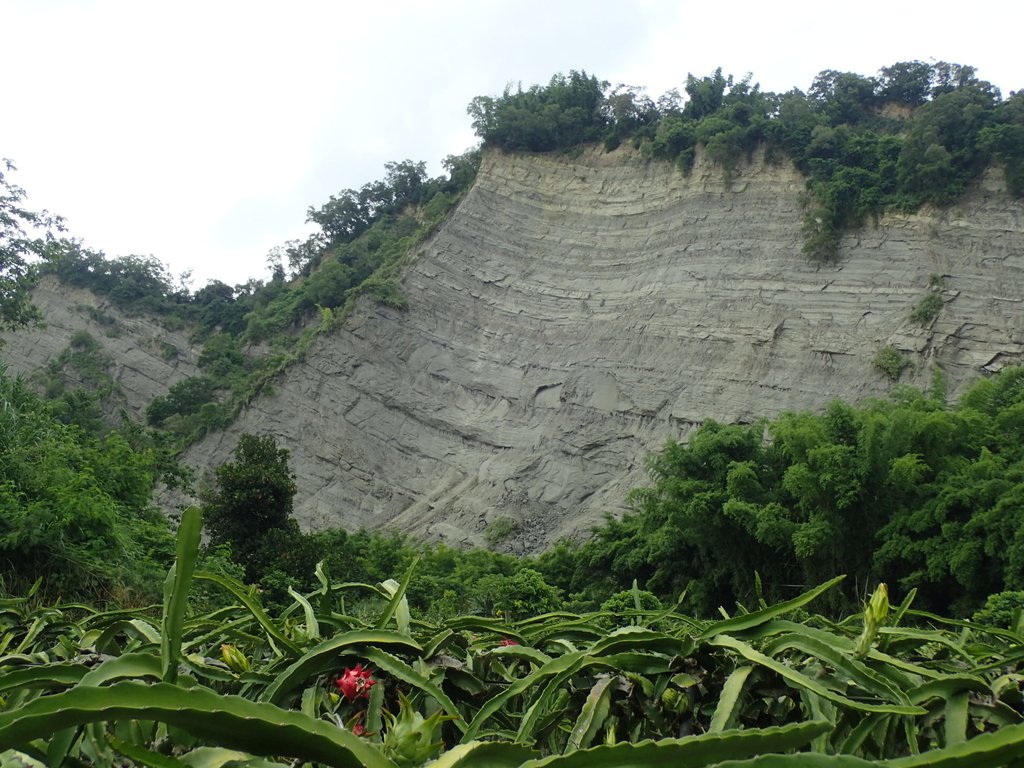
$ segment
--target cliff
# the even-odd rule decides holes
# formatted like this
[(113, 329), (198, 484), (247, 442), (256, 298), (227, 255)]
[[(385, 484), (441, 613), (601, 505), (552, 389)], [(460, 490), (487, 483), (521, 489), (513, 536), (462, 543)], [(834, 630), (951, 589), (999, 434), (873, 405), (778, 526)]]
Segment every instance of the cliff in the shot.
[[(54, 276), (45, 276), (33, 292), (33, 300), (45, 319), (45, 323), (15, 332), (0, 332), (0, 357), (8, 367), (10, 373), (39, 381), (47, 366), (71, 347), (76, 334), (87, 333), (98, 345), (97, 365), (111, 382), (113, 391), (106, 404), (108, 408), (123, 409), (136, 420), (144, 421), (145, 408), (155, 397), (166, 395), (169, 387), (200, 372), (197, 364), (200, 348), (190, 342), (190, 329), (168, 327), (153, 318), (125, 314), (110, 302), (87, 290), (62, 284)], [(57, 375), (73, 385), (82, 384), (79, 372), (66, 365)], [(113, 419), (119, 420), (119, 413), (109, 413)]]
[[(952, 396), (981, 373), (1021, 362), (1024, 351), (1024, 205), (1006, 195), (999, 172), (991, 173), (954, 208), (890, 216), (845, 237), (837, 263), (813, 264), (801, 253), (804, 179), (794, 168), (758, 157), (729, 176), (700, 158), (690, 175), (625, 150), (607, 154), (589, 150), (576, 157), (486, 153), (476, 183), (452, 217), (418, 253), (400, 285), (409, 307), (400, 311), (365, 300), (338, 332), (317, 338), (305, 359), (281, 376), (270, 394), (252, 402), (229, 431), (210, 435), (187, 450), (184, 461), (202, 470), (227, 460), (241, 432), (272, 433), (290, 451), (297, 478), (296, 514), (305, 527), (386, 525), (458, 543), (480, 543), (489, 523), (506, 516), (520, 525), (506, 544), (513, 551), (534, 551), (560, 536), (583, 533), (609, 513), (626, 509), (628, 489), (646, 481), (643, 456), (705, 419), (748, 421), (794, 409), (820, 409), (836, 397), (853, 401), (886, 394), (893, 384), (871, 364), (878, 349), (892, 344), (912, 362), (899, 381), (927, 387), (936, 366), (945, 371)], [(909, 318), (916, 304), (935, 287), (944, 302), (936, 317), (924, 325)]]
[[(316, 342), (306, 360), (279, 379), (274, 394), (251, 404), (229, 433), (212, 435), (186, 452), (189, 464), (210, 468), (227, 458), (241, 431), (272, 433), (291, 451), (298, 478), (297, 514), (306, 526), (392, 526), (446, 540), (478, 543), (489, 522), (505, 515), (521, 524), (510, 548), (531, 551), (561, 536), (586, 531), (608, 513), (624, 509), (629, 488), (645, 481), (642, 457), (706, 419), (746, 421), (792, 409), (819, 409), (835, 398), (854, 400), (885, 394), (893, 384), (871, 365), (878, 348), (893, 344), (914, 361), (900, 381), (926, 386), (936, 365), (946, 372), (952, 395), (981, 372), (1020, 362), (1024, 348), (1024, 206), (1005, 195), (1000, 174), (993, 174), (954, 208), (887, 218), (846, 238), (837, 264), (812, 264), (801, 254), (804, 178), (793, 168), (756, 159), (726, 179), (721, 169), (700, 161), (690, 175), (623, 153), (586, 152), (577, 158), (487, 153), (476, 184), (450, 220), (422, 250), (402, 282), (406, 312), (365, 301), (341, 331)], [(934, 275), (942, 275), (943, 308), (927, 328), (909, 319)]]

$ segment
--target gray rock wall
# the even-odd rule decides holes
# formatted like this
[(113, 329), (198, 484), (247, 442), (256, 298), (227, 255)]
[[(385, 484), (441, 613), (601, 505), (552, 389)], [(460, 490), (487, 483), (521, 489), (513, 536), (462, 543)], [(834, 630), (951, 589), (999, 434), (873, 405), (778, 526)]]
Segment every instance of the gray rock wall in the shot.
[[(729, 178), (701, 158), (687, 177), (665, 163), (647, 163), (624, 149), (613, 153), (586, 152), (577, 158), (488, 153), (475, 186), (445, 226), (423, 247), (402, 282), (409, 310), (395, 310), (365, 300), (340, 331), (317, 339), (305, 360), (280, 377), (270, 394), (251, 404), (230, 431), (207, 436), (184, 456), (201, 474), (228, 459), (241, 432), (272, 433), (290, 452), (299, 487), (295, 511), (305, 527), (387, 525), (456, 543), (480, 543), (490, 522), (505, 516), (521, 524), (507, 546), (514, 551), (533, 551), (561, 536), (579, 534), (627, 506), (628, 489), (646, 481), (643, 458), (670, 438), (682, 438), (701, 420), (748, 421), (794, 409), (820, 409), (835, 397), (853, 401), (884, 394), (893, 386), (870, 362), (880, 347), (893, 345), (913, 362), (900, 381), (927, 387), (935, 366), (945, 371), (953, 397), (978, 375), (1022, 362), (1024, 351), (1024, 205), (1006, 196), (1000, 172), (991, 173), (953, 209), (887, 217), (846, 237), (836, 264), (812, 264), (801, 254), (804, 178), (790, 167), (756, 158)], [(169, 330), (148, 319), (125, 315), (92, 294), (47, 280), (35, 292), (48, 326), (4, 335), (1, 355), (12, 372), (29, 375), (65, 350), (76, 330), (84, 329), (104, 346), (125, 407), (140, 418), (149, 401), (198, 370), (186, 330)], [(935, 274), (941, 277), (943, 308), (927, 328), (909, 319)]]
[[(227, 459), (241, 432), (273, 433), (291, 451), (298, 482), (296, 513), (306, 527), (386, 525), (459, 543), (480, 543), (488, 522), (506, 515), (522, 524), (509, 546), (514, 551), (535, 550), (563, 535), (579, 534), (625, 506), (628, 489), (645, 481), (643, 456), (705, 419), (749, 421), (791, 409), (820, 409), (835, 397), (854, 401), (886, 393), (892, 384), (870, 364), (879, 347), (892, 344), (914, 360), (900, 381), (927, 387), (934, 365), (945, 370), (953, 396), (982, 372), (1021, 362), (1024, 341), (1024, 206), (1007, 198), (998, 172), (990, 175), (954, 209), (888, 217), (845, 238), (837, 264), (812, 264), (801, 253), (803, 179), (793, 168), (757, 159), (728, 178), (700, 158), (690, 176), (624, 152), (566, 157), (486, 154), (475, 188), (414, 262), (402, 285), (407, 312), (365, 301), (340, 331), (316, 342), (306, 360), (283, 375), (270, 395), (253, 403), (229, 432), (210, 436), (187, 451), (187, 462), (208, 469)], [(944, 307), (928, 328), (909, 320), (932, 275), (942, 275)]]
[[(171, 330), (151, 318), (127, 315), (109, 302), (87, 290), (61, 284), (53, 276), (43, 277), (33, 294), (33, 300), (45, 317), (45, 324), (13, 332), (0, 332), (0, 356), (11, 374), (31, 378), (67, 348), (76, 332), (85, 331), (100, 344), (103, 354), (110, 358), (111, 364), (107, 372), (119, 389), (112, 398), (114, 405), (125, 408), (135, 418), (143, 421), (145, 408), (154, 397), (166, 395), (169, 387), (181, 380), (199, 373), (197, 362), (200, 349), (189, 343), (189, 329)], [(66, 371), (72, 378), (67, 382), (75, 386), (74, 371)]]

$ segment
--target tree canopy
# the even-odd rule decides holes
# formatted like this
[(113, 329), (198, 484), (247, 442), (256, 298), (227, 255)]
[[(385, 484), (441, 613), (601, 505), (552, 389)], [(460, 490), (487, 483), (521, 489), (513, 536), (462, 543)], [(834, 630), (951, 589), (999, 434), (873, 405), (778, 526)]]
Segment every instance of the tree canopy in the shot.
[(30, 301), (34, 275), (34, 263), (46, 257), (58, 244), (58, 235), (64, 228), (62, 219), (44, 210), (37, 212), (24, 207), (25, 191), (10, 181), (6, 174), (16, 170), (12, 160), (4, 159), (0, 171), (0, 329), (19, 327), (39, 319), (38, 311)]
[(835, 257), (843, 231), (887, 210), (912, 210), (924, 204), (946, 205), (956, 200), (977, 176), (992, 162), (1002, 165), (1011, 194), (1024, 195), (1024, 97), (1017, 93), (1004, 100), (996, 87), (978, 78), (973, 67), (944, 62), (903, 61), (884, 68), (875, 77), (827, 69), (817, 75), (806, 93), (796, 89), (783, 94), (763, 92), (750, 75), (738, 80), (719, 69), (705, 77), (687, 76), (682, 94), (674, 90), (653, 101), (640, 87), (610, 84), (582, 71), (553, 77), (547, 86), (507, 87), (500, 97), (477, 96), (468, 107), (475, 131), (485, 144), (511, 151), (562, 151), (600, 140), (609, 151), (629, 139), (646, 157), (673, 160), (685, 171), (692, 167), (699, 146), (728, 173), (761, 145), (771, 154), (786, 153), (807, 176), (811, 202), (807, 212), (805, 252), (816, 260)]

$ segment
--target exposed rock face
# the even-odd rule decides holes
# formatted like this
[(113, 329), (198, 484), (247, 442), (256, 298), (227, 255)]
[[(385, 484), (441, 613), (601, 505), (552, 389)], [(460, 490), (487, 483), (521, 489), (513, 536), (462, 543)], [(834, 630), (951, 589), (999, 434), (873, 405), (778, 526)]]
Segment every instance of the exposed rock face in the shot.
[[(628, 489), (644, 482), (643, 456), (702, 420), (747, 421), (791, 409), (820, 409), (835, 397), (853, 401), (885, 393), (892, 385), (870, 362), (880, 347), (892, 344), (914, 360), (901, 381), (927, 386), (935, 364), (947, 373), (952, 395), (983, 371), (1021, 362), (1024, 340), (1024, 206), (1005, 195), (1000, 174), (993, 174), (955, 208), (885, 219), (846, 238), (838, 264), (812, 265), (801, 252), (803, 178), (792, 167), (756, 161), (725, 179), (721, 170), (699, 160), (691, 175), (622, 152), (565, 157), (486, 154), (475, 188), (417, 259), (403, 281), (407, 312), (365, 302), (341, 331), (316, 342), (306, 360), (283, 375), (273, 393), (250, 406), (229, 433), (211, 435), (188, 451), (188, 463), (210, 468), (227, 459), (241, 432), (274, 433), (291, 452), (298, 479), (297, 515), (307, 527), (388, 525), (453, 541), (479, 543), (488, 522), (505, 515), (523, 523), (511, 549), (534, 550), (558, 537), (586, 530), (625, 505)], [(926, 328), (909, 319), (933, 275), (942, 275), (943, 309)]]
[[(49, 275), (43, 279), (33, 292), (33, 300), (45, 317), (45, 324), (14, 332), (0, 333), (0, 358), (7, 364), (9, 373), (32, 377), (67, 349), (76, 333), (84, 331), (97, 341), (112, 365), (105, 371), (119, 388), (114, 397), (115, 404), (126, 409), (135, 418), (143, 421), (145, 408), (153, 398), (167, 394), (168, 388), (182, 379), (198, 374), (197, 362), (199, 350), (189, 343), (188, 330), (169, 330), (150, 318), (126, 315), (108, 302), (89, 291), (64, 285)], [(64, 371), (73, 377), (74, 371)]]
[[(476, 185), (450, 220), (422, 250), (403, 281), (408, 310), (400, 311), (365, 301), (339, 332), (317, 339), (306, 358), (276, 381), (274, 393), (251, 404), (228, 432), (210, 435), (187, 451), (185, 460), (202, 471), (228, 459), (241, 432), (272, 433), (290, 450), (297, 481), (296, 514), (306, 527), (387, 525), (460, 543), (480, 543), (488, 523), (505, 515), (523, 524), (509, 544), (514, 551), (535, 550), (563, 535), (580, 533), (626, 506), (628, 489), (646, 481), (643, 456), (705, 419), (749, 421), (791, 409), (820, 409), (835, 397), (853, 401), (887, 392), (893, 384), (871, 365), (878, 348), (892, 344), (914, 361), (900, 381), (927, 386), (934, 365), (946, 371), (952, 395), (982, 372), (1021, 362), (1024, 351), (1024, 206), (1005, 195), (1000, 173), (990, 175), (955, 208), (889, 217), (846, 238), (837, 264), (815, 265), (801, 254), (804, 178), (791, 167), (756, 160), (725, 179), (722, 170), (699, 160), (691, 175), (623, 152), (565, 157), (486, 154)], [(59, 314), (90, 299), (52, 286), (41, 300), (50, 325), (46, 333), (9, 337), (7, 353), (24, 370), (54, 355), (83, 320)], [(110, 352), (122, 365), (118, 380), (141, 406), (186, 373), (134, 342), (120, 351), (112, 338)], [(935, 275), (941, 275), (943, 308), (925, 328), (909, 318)], [(166, 338), (139, 326), (153, 340)]]

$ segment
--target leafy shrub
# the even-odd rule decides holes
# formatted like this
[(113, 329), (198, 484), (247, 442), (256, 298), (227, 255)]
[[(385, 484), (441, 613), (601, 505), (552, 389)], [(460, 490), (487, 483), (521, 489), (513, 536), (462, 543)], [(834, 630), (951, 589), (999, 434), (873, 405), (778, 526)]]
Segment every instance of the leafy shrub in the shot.
[(484, 538), (489, 546), (495, 547), (502, 542), (519, 531), (520, 527), (519, 523), (513, 518), (505, 516), (499, 516), (490, 522), (487, 527), (484, 534)]
[(943, 307), (944, 303), (940, 294), (934, 291), (929, 291), (918, 302), (911, 314), (911, 320), (923, 326), (927, 326), (936, 318)]
[(184, 416), (198, 412), (215, 397), (219, 385), (216, 380), (208, 376), (197, 376), (184, 379), (171, 386), (167, 395), (154, 398), (147, 407), (146, 412), (147, 423), (158, 427), (173, 415)]
[(1005, 591), (988, 596), (983, 608), (973, 614), (972, 621), (978, 624), (1009, 629), (1017, 629), (1024, 606), (1024, 591)]
[(609, 627), (625, 626), (645, 623), (641, 612), (661, 611), (663, 607), (661, 602), (656, 595), (648, 591), (635, 589), (616, 592), (600, 605), (600, 612), (612, 614), (603, 620), (602, 624)]
[(898, 350), (894, 347), (889, 345), (883, 347), (878, 350), (872, 360), (872, 365), (876, 370), (885, 375), (893, 382), (898, 381), (904, 369), (910, 365), (910, 361)]
[(22, 591), (39, 578), (43, 595), (106, 601), (117, 598), (136, 599), (153, 594), (171, 553), (171, 541), (166, 519), (149, 504), (158, 469), (155, 452), (135, 449), (122, 434), (113, 433), (97, 436), (55, 420), (48, 406), (19, 382), (0, 374), (0, 522), (0, 577), (10, 591)]

